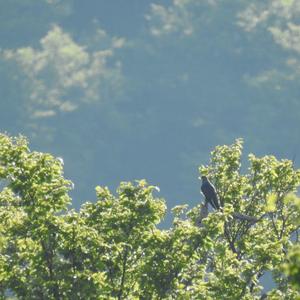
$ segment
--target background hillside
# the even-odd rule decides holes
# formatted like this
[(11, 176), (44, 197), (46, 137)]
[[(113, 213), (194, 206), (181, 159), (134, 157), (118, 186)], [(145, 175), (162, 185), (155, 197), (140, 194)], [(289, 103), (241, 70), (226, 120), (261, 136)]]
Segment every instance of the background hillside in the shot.
[(200, 199), (197, 165), (207, 162), (210, 152), (215, 145), (232, 143), (236, 137), (244, 137), (246, 153), (253, 152), (258, 155), (271, 154), (296, 160), (297, 166), (300, 159), (299, 121), (300, 117), (299, 81), (300, 77), (300, 0), (241, 1), (193, 0), (154, 1), (92, 0), (12, 0), (0, 2), (0, 102), (0, 129), (11, 134), (22, 133), (30, 138), (32, 149), (53, 153), (64, 158), (66, 174), (75, 184), (73, 195), (76, 208), (84, 201), (94, 199), (94, 185), (107, 185), (113, 189), (120, 181), (144, 178), (161, 188), (161, 196), (167, 198), (168, 208), (181, 203), (197, 204)]

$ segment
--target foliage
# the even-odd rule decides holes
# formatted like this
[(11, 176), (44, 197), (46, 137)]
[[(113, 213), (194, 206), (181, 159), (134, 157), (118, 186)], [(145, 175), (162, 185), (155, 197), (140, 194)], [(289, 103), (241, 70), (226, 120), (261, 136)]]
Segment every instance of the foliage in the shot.
[[(291, 282), (296, 289), (300, 290), (300, 244), (298, 243), (294, 245), (293, 245), (290, 250), (287, 256), (287, 260), (285, 264), (283, 265), (283, 269), (288, 276)], [(294, 203), (298, 210), (298, 215), (300, 211), (300, 199), (295, 197), (294, 198)], [(298, 224), (300, 224), (300, 219), (298, 216)], [(297, 232), (296, 240), (298, 241), (298, 234)]]
[[(300, 171), (294, 170), (292, 162), (269, 156), (259, 158), (249, 155), (250, 166), (247, 174), (240, 173), (242, 148), (242, 141), (238, 140), (231, 146), (218, 146), (211, 154), (210, 165), (200, 167), (200, 172), (210, 177), (216, 186), (222, 207), (219, 211), (211, 211), (201, 218), (202, 204), (189, 210), (186, 204), (173, 209), (174, 219), (172, 227), (166, 230), (158, 227), (166, 212), (165, 201), (156, 196), (158, 189), (142, 180), (134, 182), (122, 182), (114, 195), (105, 187), (96, 187), (97, 202), (84, 204), (78, 212), (68, 208), (70, 201), (68, 194), (73, 184), (63, 177), (63, 161), (49, 154), (30, 151), (24, 137), (12, 138), (6, 135), (0, 135), (0, 173), (1, 181), (0, 206), (0, 299), (12, 297), (19, 299), (259, 299), (262, 293), (259, 278), (269, 270), (278, 286), (267, 295), (271, 299), (297, 299), (299, 283), (299, 244), (298, 237), (300, 212), (297, 208), (298, 199), (294, 194), (300, 182)], [(236, 216), (249, 216), (244, 219)]]

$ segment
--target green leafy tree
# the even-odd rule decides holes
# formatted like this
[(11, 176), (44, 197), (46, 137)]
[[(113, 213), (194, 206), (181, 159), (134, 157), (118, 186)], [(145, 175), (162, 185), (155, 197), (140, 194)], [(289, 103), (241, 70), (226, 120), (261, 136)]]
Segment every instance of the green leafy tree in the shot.
[[(300, 291), (300, 243), (295, 243), (291, 248), (287, 256), (287, 259), (283, 266), (283, 269), (288, 277), (293, 286)], [(298, 215), (300, 212), (300, 199), (296, 197), (294, 197), (294, 202), (298, 210)], [(296, 236), (296, 241), (298, 242), (298, 232)], [(300, 219), (298, 216), (298, 224), (300, 224)]]
[[(0, 206), (0, 299), (14, 298), (19, 299), (258, 299), (264, 297), (271, 299), (297, 299), (299, 295), (299, 242), (298, 237), (300, 213), (298, 207), (299, 199), (294, 195), (300, 182), (300, 172), (294, 169), (292, 162), (269, 156), (260, 158), (250, 155), (248, 173), (242, 174), (241, 169), (242, 140), (238, 140), (231, 146), (218, 146), (211, 154), (210, 165), (200, 167), (200, 173), (207, 176), (214, 182), (221, 205), (219, 210), (209, 209), (206, 201), (191, 209), (185, 204), (172, 209), (174, 217), (172, 227), (166, 230), (158, 227), (166, 212), (165, 201), (156, 196), (159, 188), (147, 184), (144, 180), (121, 183), (115, 195), (106, 187), (96, 187), (97, 200), (93, 203), (85, 203), (78, 212), (68, 208), (71, 200), (68, 195), (73, 183), (63, 178), (63, 161), (49, 154), (30, 151), (24, 137), (14, 138), (1, 134), (0, 139), (0, 175), (1, 181)], [(277, 287), (264, 296), (259, 279), (267, 272), (271, 272)]]

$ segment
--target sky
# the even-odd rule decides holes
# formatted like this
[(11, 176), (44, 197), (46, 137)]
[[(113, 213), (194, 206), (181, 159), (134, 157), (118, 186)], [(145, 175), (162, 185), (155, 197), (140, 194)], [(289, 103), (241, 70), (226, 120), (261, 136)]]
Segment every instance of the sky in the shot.
[(300, 159), (299, 121), (300, 117), (299, 83), (300, 75), (300, 1), (284, 0), (249, 1), (187, 0), (158, 1), (122, 0), (39, 0), (1, 0), (0, 5), (0, 104), (0, 130), (13, 135), (24, 134), (29, 138), (32, 150), (49, 152), (64, 159), (66, 177), (76, 183), (72, 194), (74, 207), (78, 208), (82, 202), (95, 200), (95, 185), (105, 185), (114, 190), (120, 182), (144, 178), (150, 183), (160, 187), (160, 196), (166, 199), (169, 208), (186, 202), (191, 207), (201, 202), (198, 166), (209, 162), (210, 151), (217, 145), (230, 144), (237, 138), (243, 138), (245, 143), (245, 164), (248, 153), (252, 152), (259, 156), (273, 154), (281, 158)]

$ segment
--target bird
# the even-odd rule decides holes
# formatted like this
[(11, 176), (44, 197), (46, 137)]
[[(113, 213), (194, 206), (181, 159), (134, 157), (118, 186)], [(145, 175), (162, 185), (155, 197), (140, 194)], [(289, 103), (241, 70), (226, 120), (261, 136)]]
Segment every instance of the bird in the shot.
[(206, 176), (201, 176), (202, 183), (201, 188), (201, 190), (207, 202), (215, 209), (219, 209), (220, 207), (216, 190), (214, 186), (209, 180)]

